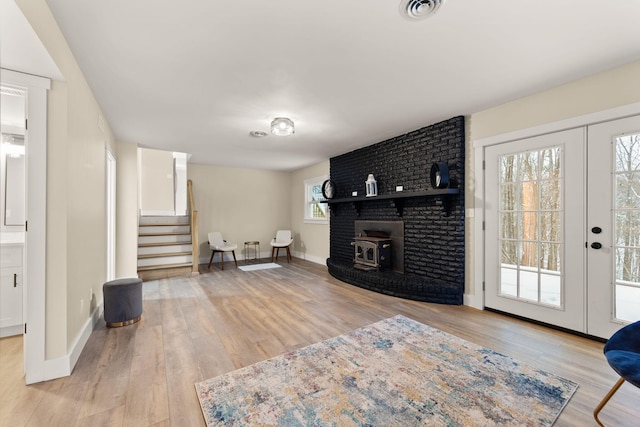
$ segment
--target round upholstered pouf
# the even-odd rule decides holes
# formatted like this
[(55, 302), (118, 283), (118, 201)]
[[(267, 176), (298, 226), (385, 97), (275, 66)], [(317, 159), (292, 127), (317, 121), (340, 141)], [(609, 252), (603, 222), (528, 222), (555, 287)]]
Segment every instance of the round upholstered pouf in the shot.
[(142, 295), (142, 280), (137, 278), (124, 278), (110, 281), (103, 284), (104, 310), (104, 318), (108, 327), (120, 327), (135, 323), (139, 321), (143, 310)]

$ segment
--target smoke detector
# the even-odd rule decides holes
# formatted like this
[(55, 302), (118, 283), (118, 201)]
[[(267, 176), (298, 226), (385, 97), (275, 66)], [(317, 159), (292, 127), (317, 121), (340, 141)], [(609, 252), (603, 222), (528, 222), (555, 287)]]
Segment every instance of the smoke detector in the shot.
[(425, 19), (436, 13), (442, 4), (444, 4), (445, 0), (402, 0), (400, 4), (400, 11), (401, 15), (409, 20), (413, 21)]

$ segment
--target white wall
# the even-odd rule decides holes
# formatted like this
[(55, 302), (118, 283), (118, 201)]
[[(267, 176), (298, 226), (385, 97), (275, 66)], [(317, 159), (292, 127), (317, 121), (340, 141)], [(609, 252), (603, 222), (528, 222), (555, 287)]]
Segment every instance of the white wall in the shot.
[(101, 111), (90, 89), (49, 9), (45, 0), (17, 0), (16, 2), (65, 78), (65, 82), (54, 81), (48, 97), (47, 206), (46, 317), (46, 359), (68, 358), (69, 354), (90, 323), (92, 311), (102, 299), (102, 285), (106, 276), (106, 217), (105, 148), (107, 144), (113, 146), (113, 137), (108, 126), (98, 127)]
[[(633, 63), (585, 78), (542, 92), (467, 116), (465, 205), (468, 212), (475, 206), (474, 160), (473, 141), (488, 137), (545, 124), (634, 103), (640, 102), (640, 60)], [(475, 233), (474, 218), (467, 218), (465, 226), (466, 250), (466, 273), (465, 296), (466, 300), (475, 300), (481, 292), (474, 279), (473, 274), (476, 263), (482, 262), (482, 253), (474, 253)]]
[(304, 223), (305, 195), (304, 181), (307, 179), (329, 175), (329, 160), (311, 166), (295, 171), (291, 173), (291, 228), (296, 231), (292, 250), (294, 256), (312, 261), (321, 264), (326, 265), (326, 260), (329, 256), (329, 224)]
[(172, 152), (152, 149), (139, 148), (140, 194), (140, 208), (142, 215), (173, 215), (175, 212), (174, 179), (174, 161)]
[[(211, 253), (207, 245), (207, 232), (212, 231), (219, 231), (223, 233), (224, 238), (238, 244), (237, 259), (244, 259), (244, 241), (259, 240), (262, 257), (270, 257), (271, 248), (269, 244), (277, 229), (291, 229), (293, 233), (292, 256), (324, 264), (329, 255), (329, 224), (304, 224), (304, 180), (329, 174), (329, 160), (290, 173), (251, 169), (222, 167), (208, 165), (188, 164), (188, 178), (193, 181), (194, 198), (199, 217), (200, 262), (207, 264)], [(216, 263), (220, 259), (216, 255)]]
[(136, 185), (138, 178), (138, 150), (136, 144), (127, 142), (118, 141), (116, 153), (117, 157), (116, 199), (116, 276), (120, 278), (125, 277), (137, 277), (138, 216), (138, 185)]
[[(244, 242), (256, 240), (260, 242), (261, 257), (270, 257), (270, 242), (278, 229), (291, 229), (291, 219), (290, 173), (284, 172), (193, 164), (188, 165), (188, 179), (192, 179), (195, 205), (199, 215), (200, 263), (208, 262), (211, 253), (207, 244), (207, 232), (220, 231), (225, 239), (238, 244), (237, 257), (243, 259)], [(218, 255), (215, 262), (219, 262)], [(295, 234), (298, 230), (292, 230)]]

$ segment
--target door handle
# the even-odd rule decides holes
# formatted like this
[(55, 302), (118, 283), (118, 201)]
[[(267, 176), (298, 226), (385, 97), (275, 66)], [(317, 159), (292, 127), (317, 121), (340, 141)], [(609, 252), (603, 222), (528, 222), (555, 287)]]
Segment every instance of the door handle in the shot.
[(591, 244), (591, 248), (596, 249), (600, 249), (602, 248), (602, 244), (598, 242), (594, 242)]

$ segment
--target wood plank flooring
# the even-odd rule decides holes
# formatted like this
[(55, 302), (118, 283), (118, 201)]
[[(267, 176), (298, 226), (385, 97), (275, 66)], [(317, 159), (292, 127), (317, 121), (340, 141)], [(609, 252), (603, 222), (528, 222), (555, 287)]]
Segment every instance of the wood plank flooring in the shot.
[[(92, 334), (71, 376), (25, 387), (22, 373), (22, 336), (0, 339), (0, 426), (205, 426), (194, 388), (195, 383), (346, 332), (397, 314), (401, 314), (532, 365), (552, 372), (579, 383), (580, 387), (557, 421), (556, 426), (593, 426), (592, 410), (618, 378), (607, 364), (602, 353), (603, 344), (497, 314), (464, 307), (438, 305), (405, 300), (375, 293), (343, 283), (329, 276), (325, 267), (295, 258), (291, 264), (282, 263), (282, 268), (245, 272), (231, 267), (221, 272), (216, 264), (197, 277), (165, 279), (144, 283), (144, 312), (140, 323), (122, 328), (107, 329), (102, 321)], [(601, 414), (601, 420), (608, 426), (640, 426), (640, 389), (625, 383)]]

